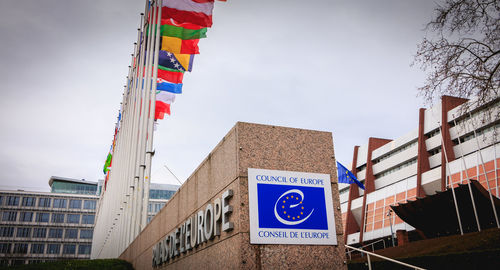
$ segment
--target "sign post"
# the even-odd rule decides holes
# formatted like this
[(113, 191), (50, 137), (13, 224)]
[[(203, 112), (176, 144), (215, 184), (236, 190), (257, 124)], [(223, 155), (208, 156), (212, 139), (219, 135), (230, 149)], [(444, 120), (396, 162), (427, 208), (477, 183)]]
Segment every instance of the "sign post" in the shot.
[(250, 221), (250, 244), (257, 244), (327, 245), (337, 245), (332, 198), (330, 175), (314, 173), (258, 169), (248, 168), (249, 207)]

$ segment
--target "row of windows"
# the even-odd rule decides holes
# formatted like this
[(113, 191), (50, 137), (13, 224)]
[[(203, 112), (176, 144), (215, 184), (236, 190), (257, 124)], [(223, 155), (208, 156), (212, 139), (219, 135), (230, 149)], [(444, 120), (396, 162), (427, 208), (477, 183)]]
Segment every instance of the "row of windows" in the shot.
[(374, 160), (373, 159), (373, 164), (376, 164), (393, 156), (408, 149), (417, 145), (418, 141), (419, 140), (415, 140), (402, 146), (380, 157)]
[(472, 132), (461, 137), (460, 138), (460, 143), (458, 138), (454, 140), (453, 141), (455, 145), (458, 145), (465, 142), (476, 138), (476, 135), (480, 141), (481, 140), (483, 139), (479, 137), (489, 132), (495, 131), (496, 129), (500, 128), (500, 124), (498, 123), (481, 129), (478, 129), (475, 134)]
[[(30, 254), (60, 254), (61, 248), (61, 244), (51, 243), (47, 244), (43, 243), (32, 243), (30, 249), (28, 243), (17, 243), (13, 244), (9, 243), (0, 243), (0, 254), (28, 254), (28, 250)], [(62, 244), (62, 254), (70, 254), (75, 255), (76, 251), (77, 244)], [(91, 249), (91, 245), (84, 245), (80, 244), (78, 247), (78, 254), (90, 254)]]
[(438, 147), (428, 151), (430, 157), (431, 156), (432, 156), (436, 154), (441, 153), (441, 146)]
[(80, 194), (84, 194), (95, 195), (97, 191), (97, 185), (93, 184), (77, 183), (71, 183), (55, 181), (52, 184), (51, 188), (51, 192), (56, 193), (63, 193)]
[[(66, 208), (69, 206), (70, 209), (82, 209), (82, 199), (73, 199), (53, 198), (53, 208)], [(3, 201), (5, 197), (5, 206), (19, 206), (20, 198), (19, 196), (7, 196), (0, 196), (0, 205), (3, 205)], [(32, 207), (36, 206), (36, 197), (23, 197), (21, 201), (21, 206)], [(38, 207), (50, 207), (51, 205), (52, 198), (42, 197), (38, 199)], [(94, 210), (96, 207), (96, 200), (83, 200), (83, 209), (87, 209)]]
[(456, 118), (455, 121), (449, 121), (449, 123), (450, 127), (459, 126), (463, 126), (467, 122), (471, 122), (473, 125), (475, 122), (479, 122), (483, 123), (487, 121), (491, 120), (491, 115), (488, 115), (488, 111), (489, 111), (500, 106), (500, 101), (495, 101), (497, 102), (491, 103), (484, 108), (482, 109), (478, 109), (471, 113), (470, 112), (462, 115), (461, 116)]
[[(41, 228), (21, 227), (17, 227), (16, 233), (14, 233), (15, 227), (0, 227), (0, 237), (14, 237), (14, 235), (17, 237), (30, 238), (28, 237), (37, 238), (46, 238), (48, 233), (48, 238), (63, 239), (63, 233), (64, 231), (64, 239), (77, 239), (79, 229), (75, 228), (67, 229), (63, 230), (63, 228)], [(93, 229), (80, 229), (80, 239), (92, 239), (93, 235)]]
[(168, 190), (152, 189), (151, 188), (149, 193), (150, 195), (150, 199), (169, 199), (174, 195), (176, 191)]
[(166, 203), (165, 202), (155, 203), (149, 202), (148, 207), (148, 212), (158, 213), (161, 209)]
[(50, 220), (50, 213), (46, 212), (19, 212), (19, 220), (17, 219), (18, 213), (17, 211), (4, 211), (2, 214), (2, 221), (6, 221), (33, 222), (46, 222), (59, 223), (64, 223), (64, 222), (72, 224), (80, 224), (80, 219), (82, 224), (94, 224), (95, 218), (95, 214), (82, 214), (84, 215), (76, 214), (52, 213)]
[(380, 178), (384, 176), (388, 175), (400, 170), (413, 164), (417, 163), (417, 159), (415, 158), (413, 159), (408, 161), (397, 166), (393, 167), (390, 169), (375, 175), (375, 178)]

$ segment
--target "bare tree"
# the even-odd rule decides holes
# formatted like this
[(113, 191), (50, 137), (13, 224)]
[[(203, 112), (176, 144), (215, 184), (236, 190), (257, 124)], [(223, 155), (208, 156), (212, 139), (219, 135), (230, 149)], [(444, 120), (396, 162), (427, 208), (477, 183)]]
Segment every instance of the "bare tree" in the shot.
[(414, 64), (419, 64), (422, 69), (429, 72), (425, 85), (419, 88), (419, 94), (423, 96), (427, 102), (432, 104), (434, 99), (443, 95), (457, 96), (476, 100), (476, 105), (480, 106), (499, 98), (500, 80), (500, 0), (445, 0), (442, 5), (438, 5), (434, 19), (426, 26), (432, 37), (426, 38), (419, 44)]

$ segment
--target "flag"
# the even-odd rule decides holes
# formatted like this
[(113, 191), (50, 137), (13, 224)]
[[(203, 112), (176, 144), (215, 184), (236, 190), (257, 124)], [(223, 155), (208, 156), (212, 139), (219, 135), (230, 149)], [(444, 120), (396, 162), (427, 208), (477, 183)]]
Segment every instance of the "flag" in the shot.
[(166, 51), (159, 50), (159, 67), (165, 69), (165, 68), (169, 69), (181, 71), (191, 71), (194, 58), (194, 55), (184, 54), (176, 54)]
[[(162, 36), (166, 36), (179, 38), (183, 40), (190, 40), (195, 39), (206, 38), (206, 35), (208, 28), (200, 26), (195, 24), (187, 23), (179, 23), (171, 18), (166, 19), (161, 19), (160, 34)], [(150, 35), (149, 34), (149, 24), (146, 28), (146, 36)], [(156, 25), (154, 28), (156, 34)], [(146, 43), (147, 45), (147, 38)]]
[(169, 92), (158, 90), (156, 92), (156, 101), (160, 101), (167, 104), (170, 104), (174, 102), (177, 95)]
[(362, 189), (364, 190), (365, 188), (363, 184), (357, 180), (357, 178), (353, 175), (351, 171), (350, 171), (341, 164), (342, 163), (337, 162), (338, 178), (338, 183), (342, 183), (351, 184), (355, 183), (356, 184)]
[(109, 153), (108, 154), (107, 159), (106, 159), (103, 170), (104, 174), (106, 174), (109, 170), (109, 168), (111, 164), (112, 156), (111, 152)]
[(184, 73), (182, 71), (165, 68), (160, 66), (158, 69), (157, 77), (169, 82), (174, 83), (182, 83)]
[(164, 115), (166, 114), (170, 115), (171, 114), (170, 109), (170, 104), (166, 104), (162, 102), (156, 101), (155, 114), (154, 120), (160, 119), (164, 119)]
[(182, 83), (177, 83), (179, 84), (169, 82), (160, 78), (157, 78), (157, 90), (161, 90), (176, 94), (181, 94), (182, 92)]
[(182, 39), (176, 37), (164, 36), (163, 36), (161, 40), (161, 47), (160, 45), (161, 50), (167, 51), (178, 54), (199, 54), (199, 49), (198, 47), (199, 39), (182, 40)]
[(164, 118), (164, 114), (166, 114), (170, 115), (171, 113), (170, 108), (170, 104), (174, 102), (175, 100), (175, 94), (169, 92), (163, 91), (156, 91), (155, 121), (157, 119), (162, 119)]
[(207, 28), (198, 25), (187, 23), (176, 23), (174, 19), (168, 18), (170, 19), (161, 19), (161, 36), (166, 36), (175, 37), (179, 38), (183, 40), (188, 40), (195, 39), (206, 38)]
[(204, 27), (211, 27), (212, 23), (212, 12), (214, 5), (214, 1), (206, 1), (201, 3), (190, 0), (178, 0), (174, 1), (170, 0), (162, 0), (162, 18), (165, 19), (171, 18), (180, 23), (190, 23), (198, 25)]

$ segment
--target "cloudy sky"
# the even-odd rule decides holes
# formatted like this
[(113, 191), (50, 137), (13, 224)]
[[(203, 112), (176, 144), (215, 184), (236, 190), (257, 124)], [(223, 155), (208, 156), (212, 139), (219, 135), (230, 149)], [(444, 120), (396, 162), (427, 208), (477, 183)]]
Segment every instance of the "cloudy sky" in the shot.
[[(152, 171), (155, 182), (175, 184), (174, 178), (165, 172), (165, 163), (183, 182), (237, 121), (242, 121), (326, 131), (332, 132), (337, 159), (344, 164), (351, 163), (353, 146), (366, 144), (368, 137), (395, 138), (417, 127), (418, 108), (425, 106), (415, 89), (423, 83), (425, 74), (416, 67), (410, 67), (418, 43), (425, 35), (424, 26), (432, 17), (435, 2), (406, 0), (351, 1), (323, 0), (306, 1), (290, 0), (230, 0), (216, 3), (214, 11), (214, 24), (200, 44), (201, 54), (195, 58), (193, 72), (185, 75), (183, 92), (172, 106), (173, 116), (160, 122), (155, 138), (156, 153)], [(96, 181), (103, 178), (102, 169), (113, 135), (113, 131), (139, 23), (139, 13), (144, 11), (144, 0), (112, 0), (92, 1), (70, 0), (2, 0), (0, 8), (0, 189), (49, 190), (48, 181), (52, 175)]]

